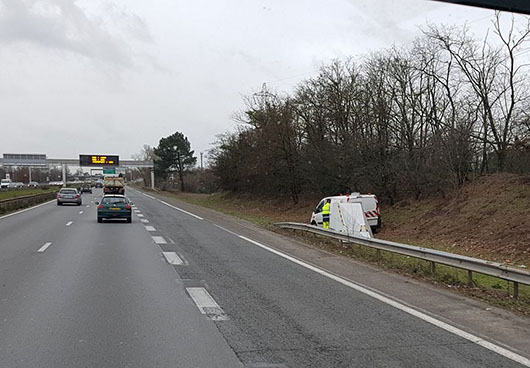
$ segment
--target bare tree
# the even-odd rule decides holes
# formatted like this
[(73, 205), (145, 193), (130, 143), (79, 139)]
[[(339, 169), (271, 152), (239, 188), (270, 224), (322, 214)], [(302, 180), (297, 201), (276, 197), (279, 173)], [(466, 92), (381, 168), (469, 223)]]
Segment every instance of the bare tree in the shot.
[(426, 34), (437, 41), (455, 60), (477, 100), (477, 105), (481, 109), (482, 123), (478, 134), (483, 143), (483, 169), (487, 159), (486, 154), (487, 147), (493, 148), (497, 157), (497, 167), (500, 172), (504, 169), (507, 150), (515, 137), (513, 133), (514, 125), (520, 124), (524, 107), (523, 102), (527, 102), (529, 97), (528, 85), (525, 80), (522, 70), (528, 65), (517, 63), (516, 59), (517, 53), (529, 38), (530, 32), (530, 21), (520, 29), (516, 31), (513, 16), (508, 30), (503, 31), (500, 20), (501, 14), (497, 12), (493, 22), (496, 36), (497, 35), (502, 45), (491, 44), (486, 36), (481, 44), (467, 35), (466, 30), (458, 31), (454, 29), (443, 28), (432, 26)]

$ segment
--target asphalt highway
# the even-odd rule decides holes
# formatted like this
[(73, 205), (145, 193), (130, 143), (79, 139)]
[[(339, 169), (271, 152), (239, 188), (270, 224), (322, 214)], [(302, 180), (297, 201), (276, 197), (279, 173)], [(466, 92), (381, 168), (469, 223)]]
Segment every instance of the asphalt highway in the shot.
[(517, 361), (415, 316), (268, 249), (266, 245), (212, 220), (182, 209), (176, 203), (128, 189), (128, 197), (134, 202), (135, 210), (132, 224), (117, 221), (97, 224), (95, 201), (101, 197), (101, 189), (83, 196), (83, 206), (58, 206), (52, 202), (0, 219), (0, 367), (522, 367)]

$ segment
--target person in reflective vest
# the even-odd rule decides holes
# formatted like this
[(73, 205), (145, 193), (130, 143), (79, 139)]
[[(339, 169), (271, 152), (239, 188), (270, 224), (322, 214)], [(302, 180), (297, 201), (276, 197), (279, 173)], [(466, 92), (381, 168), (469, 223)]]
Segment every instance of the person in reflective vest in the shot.
[(323, 227), (327, 229), (329, 229), (330, 225), (330, 199), (328, 199), (324, 205), (322, 210), (323, 220)]

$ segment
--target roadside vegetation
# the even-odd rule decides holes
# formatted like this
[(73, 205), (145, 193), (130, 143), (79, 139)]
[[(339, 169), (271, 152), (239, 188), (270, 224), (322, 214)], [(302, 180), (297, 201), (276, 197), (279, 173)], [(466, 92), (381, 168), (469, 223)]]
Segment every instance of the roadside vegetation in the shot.
[[(382, 204), (383, 229), (376, 237), (480, 258), (524, 268), (530, 268), (529, 230), (530, 220), (528, 213), (530, 206), (530, 177), (510, 174), (486, 175), (462, 188), (445, 194), (422, 200), (403, 200), (393, 205)], [(473, 284), (469, 283), (467, 271), (436, 264), (434, 274), (429, 262), (355, 245), (345, 244), (312, 234), (279, 229), (273, 224), (281, 221), (308, 222), (312, 210), (320, 197), (303, 197), (296, 203), (279, 199), (266, 199), (250, 195), (227, 193), (206, 194), (163, 191), (165, 195), (241, 218), (268, 229), (291, 237), (333, 253), (349, 257), (435, 284), (486, 301), (491, 304), (530, 315), (530, 286), (520, 285), (518, 301), (513, 298), (513, 284), (494, 277), (473, 273)]]
[(424, 27), (422, 35), (409, 45), (382, 50), (363, 57), (335, 61), (323, 66), (316, 77), (300, 82), (290, 94), (275, 93), (266, 87), (246, 98), (244, 110), (236, 114), (237, 131), (221, 135), (209, 158), (221, 191), (279, 197), (296, 202), (308, 195), (317, 194), (324, 196), (350, 192), (376, 193), (380, 200), (392, 204), (404, 199), (420, 199), (449, 192), (485, 174), (497, 172), (530, 173), (530, 74), (519, 50), (530, 40), (530, 22), (520, 27), (506, 25), (499, 14), (492, 20), (493, 32), (478, 39), (464, 28), (450, 28), (433, 25)]
[[(273, 224), (280, 221), (307, 222), (316, 203), (322, 197), (352, 192), (376, 193), (382, 210), (383, 228), (378, 237), (505, 263), (525, 268), (530, 266), (530, 75), (525, 57), (530, 39), (530, 21), (517, 23), (498, 13), (492, 19), (492, 31), (478, 37), (469, 33), (467, 27), (453, 28), (431, 24), (423, 27), (421, 36), (408, 45), (378, 51), (362, 57), (336, 60), (322, 66), (317, 76), (300, 82), (290, 93), (276, 93), (263, 84), (262, 90), (245, 97), (243, 110), (234, 114), (237, 129), (222, 134), (209, 154), (207, 169), (196, 168), (190, 144), (181, 133), (161, 139), (158, 147), (145, 146), (138, 159), (154, 159), (157, 187), (183, 200), (237, 216), (277, 231)], [(342, 244), (310, 235), (283, 231), (320, 247), (453, 288), (524, 313), (530, 313), (530, 290), (521, 285), (519, 301), (509, 297), (507, 282), (477, 274), (473, 284), (468, 284), (467, 273), (439, 265), (433, 274), (427, 262)], [(150, 186), (150, 172), (140, 170), (145, 186)]]

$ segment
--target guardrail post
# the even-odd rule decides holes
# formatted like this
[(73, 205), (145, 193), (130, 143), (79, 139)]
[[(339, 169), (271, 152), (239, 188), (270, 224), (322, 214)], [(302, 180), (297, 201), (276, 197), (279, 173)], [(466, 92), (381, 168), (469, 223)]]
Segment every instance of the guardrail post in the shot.
[(376, 254), (378, 260), (381, 260), (382, 258), (382, 254), (380, 249), (377, 249)]
[(513, 297), (516, 299), (518, 299), (519, 295), (519, 283), (517, 282), (513, 282), (514, 286), (514, 290)]
[(367, 239), (320, 228), (308, 224), (285, 222), (275, 224), (282, 228), (304, 231), (354, 244), (358, 244), (361, 248), (365, 246), (371, 248), (421, 259), (430, 263), (431, 272), (434, 276), (436, 269), (436, 263), (469, 271), (468, 274), (468, 281), (473, 284), (476, 285), (472, 278), (472, 272), (476, 272), (505, 280), (508, 282), (508, 296), (509, 294), (509, 283), (514, 281), (514, 297), (517, 298), (519, 293), (519, 283), (526, 285), (530, 285), (530, 272), (506, 265), (447, 252), (388, 241), (380, 239)]
[(472, 271), (468, 270), (467, 275), (468, 280), (468, 284), (469, 286), (473, 286), (474, 284)]

